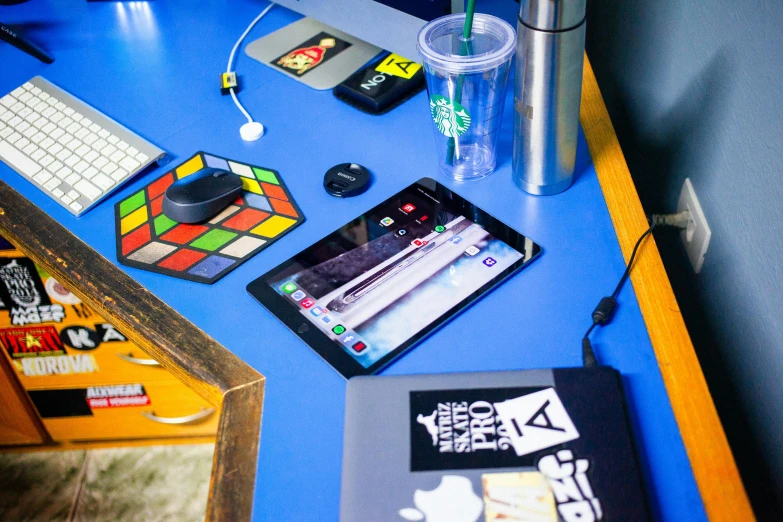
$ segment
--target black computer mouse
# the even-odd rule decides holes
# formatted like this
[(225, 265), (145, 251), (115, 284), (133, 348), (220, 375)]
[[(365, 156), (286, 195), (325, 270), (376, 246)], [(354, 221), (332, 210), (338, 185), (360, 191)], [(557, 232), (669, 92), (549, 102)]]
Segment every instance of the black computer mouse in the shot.
[(202, 222), (214, 216), (228, 206), (242, 192), (242, 181), (241, 177), (232, 173), (215, 168), (204, 168), (192, 174), (175, 182), (167, 188), (164, 196), (162, 208), (165, 215), (175, 221), (182, 223), (197, 223)]

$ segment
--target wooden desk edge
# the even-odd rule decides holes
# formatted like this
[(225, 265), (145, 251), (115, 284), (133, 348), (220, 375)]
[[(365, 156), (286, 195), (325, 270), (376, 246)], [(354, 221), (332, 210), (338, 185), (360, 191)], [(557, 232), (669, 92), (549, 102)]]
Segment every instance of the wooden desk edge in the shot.
[(26, 199), (0, 180), (0, 233), (37, 264), (45, 269), (89, 306), (96, 310), (134, 342), (190, 387), (221, 410), (214, 455), (206, 519), (212, 521), (224, 520), (232, 522), (251, 519), (253, 504), (265, 381), (264, 377), (192, 324)]
[[(630, 276), (675, 416), (708, 517), (712, 521), (750, 521), (755, 519), (734, 460), (656, 245), (652, 236), (640, 250)], [(622, 252), (627, 261), (637, 239), (649, 226), (589, 61), (585, 56), (581, 106), (581, 123)]]
[[(0, 180), (0, 233), (102, 314), (192, 388), (222, 409), (217, 439), (207, 514), (207, 520), (250, 520), (252, 512), (264, 389), (264, 378), (113, 265)], [(655, 243), (651, 240), (641, 251), (631, 278), (673, 409), (709, 519), (715, 521), (755, 520), (750, 505)], [(585, 59), (581, 112), (581, 122), (623, 254), (627, 259), (635, 241), (648, 225), (589, 61)]]

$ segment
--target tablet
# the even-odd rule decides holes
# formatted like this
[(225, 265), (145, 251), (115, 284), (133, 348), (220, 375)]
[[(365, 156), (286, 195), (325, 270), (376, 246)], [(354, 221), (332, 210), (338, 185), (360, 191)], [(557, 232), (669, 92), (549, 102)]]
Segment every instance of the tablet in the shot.
[(249, 284), (247, 291), (277, 317), (341, 374), (347, 378), (375, 373), (405, 352), (491, 289), (535, 259), (541, 250), (538, 245), (431, 178), (423, 178), (337, 230)]

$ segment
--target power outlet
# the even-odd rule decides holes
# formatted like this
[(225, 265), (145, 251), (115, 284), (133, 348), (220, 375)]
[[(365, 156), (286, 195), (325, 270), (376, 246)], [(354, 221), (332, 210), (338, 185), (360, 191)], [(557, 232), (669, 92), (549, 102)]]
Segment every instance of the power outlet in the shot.
[(690, 219), (687, 226), (681, 233), (681, 238), (685, 246), (688, 257), (694, 269), (695, 273), (699, 273), (702, 267), (709, 245), (711, 237), (711, 231), (705, 217), (701, 206), (689, 178), (686, 178), (679, 197), (677, 213), (687, 210), (690, 214)]

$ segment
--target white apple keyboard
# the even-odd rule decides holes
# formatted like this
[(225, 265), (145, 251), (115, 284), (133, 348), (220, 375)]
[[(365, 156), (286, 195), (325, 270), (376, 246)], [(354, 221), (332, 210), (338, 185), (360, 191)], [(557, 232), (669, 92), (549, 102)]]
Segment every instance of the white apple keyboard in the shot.
[(77, 217), (156, 160), (162, 165), (167, 156), (165, 152), (80, 100), (40, 77), (36, 77), (0, 99), (0, 160), (25, 177)]

